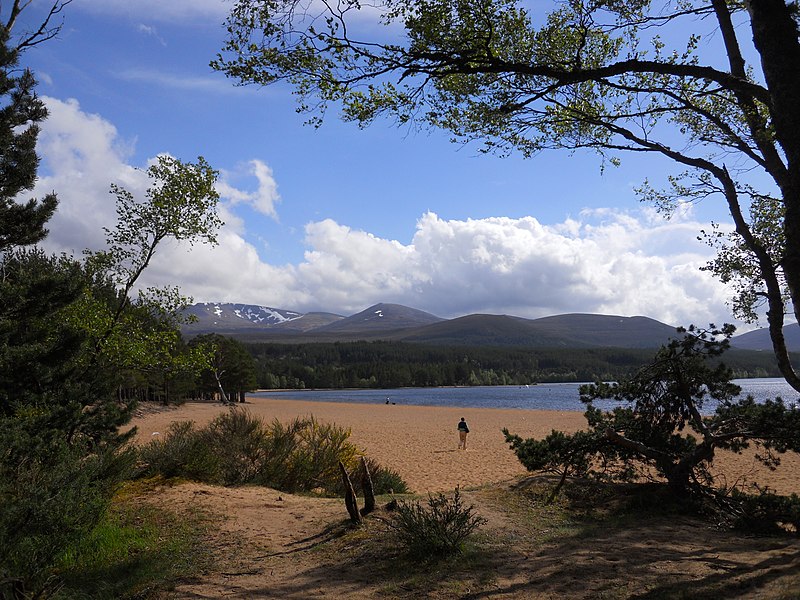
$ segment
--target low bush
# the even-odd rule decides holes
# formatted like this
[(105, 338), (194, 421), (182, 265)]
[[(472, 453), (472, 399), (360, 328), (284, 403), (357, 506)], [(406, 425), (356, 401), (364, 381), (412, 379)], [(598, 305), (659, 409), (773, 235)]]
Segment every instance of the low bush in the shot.
[(275, 419), (268, 429), (265, 441), (265, 458), (254, 481), (260, 484), (289, 492), (303, 492), (317, 490), (329, 494), (338, 493), (340, 477), (338, 463), (342, 462), (349, 469), (355, 467), (358, 449), (349, 441), (350, 431), (334, 424), (322, 424), (312, 416), (307, 418), (298, 418), (286, 425)]
[(139, 449), (139, 466), (137, 477), (151, 477), (160, 475), (166, 478), (181, 477), (193, 480), (215, 483), (221, 483), (219, 472), (219, 461), (212, 447), (207, 443), (207, 439), (191, 420), (172, 424), (162, 437), (153, 440)]
[(262, 420), (245, 410), (233, 409), (217, 417), (201, 432), (202, 444), (213, 452), (216, 460), (219, 481), (225, 485), (238, 485), (252, 482), (258, 475), (267, 456), (266, 449), (267, 433)]
[[(298, 418), (286, 424), (276, 420), (268, 425), (245, 410), (237, 407), (218, 417), (205, 428), (197, 429), (191, 421), (173, 424), (162, 439), (155, 440), (140, 448), (140, 476), (182, 477), (203, 482), (228, 485), (257, 484), (293, 493), (315, 491), (335, 496), (343, 492), (338, 463), (343, 463), (348, 470), (353, 471), (358, 465), (358, 450), (349, 440), (351, 430), (332, 424), (319, 423), (314, 417)], [(370, 466), (376, 493), (387, 493), (390, 489), (399, 493), (406, 492), (406, 484), (398, 474), (371, 462)]]
[(0, 433), (0, 499), (2, 503), (0, 514), (0, 599), (45, 598), (53, 594), (61, 583), (53, 567), (59, 555), (86, 535), (102, 517), (119, 482), (127, 476), (134, 457), (131, 452), (106, 449), (92, 450), (79, 442), (70, 447), (62, 440), (27, 437), (27, 431), (7, 426)]
[[(400, 474), (393, 470), (382, 466), (373, 459), (366, 457), (365, 460), (373, 485), (373, 490), (376, 495), (393, 493), (400, 494), (404, 494), (409, 492), (406, 482), (402, 478)], [(357, 486), (354, 481), (354, 487), (356, 487), (356, 493), (361, 493), (361, 482), (363, 475), (363, 463), (360, 462), (355, 478), (357, 481)]]
[(760, 534), (770, 534), (791, 532), (800, 538), (800, 498), (795, 494), (788, 496), (781, 496), (764, 489), (758, 494), (746, 494), (735, 490), (723, 503), (728, 510), (718, 510), (718, 515), (722, 521), (728, 523), (737, 529)]
[(443, 494), (429, 495), (426, 507), (418, 501), (406, 502), (400, 500), (394, 518), (390, 521), (390, 525), (406, 548), (410, 556), (417, 559), (435, 558), (460, 553), (465, 539), (487, 521), (475, 513), (474, 506), (464, 506), (458, 487), (451, 498)]

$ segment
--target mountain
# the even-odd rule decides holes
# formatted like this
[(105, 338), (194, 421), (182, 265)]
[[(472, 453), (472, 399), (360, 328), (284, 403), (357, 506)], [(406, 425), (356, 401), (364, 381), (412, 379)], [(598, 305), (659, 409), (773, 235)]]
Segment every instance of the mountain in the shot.
[(184, 332), (190, 335), (213, 332), (234, 335), (240, 332), (255, 332), (269, 328), (293, 331), (305, 331), (329, 324), (344, 317), (327, 313), (304, 313), (256, 305), (229, 303), (200, 303), (191, 306), (184, 310), (184, 315), (195, 317), (195, 322), (184, 326)]
[(473, 314), (395, 334), (392, 339), (410, 342), (443, 345), (488, 346), (533, 346), (562, 347), (564, 342), (558, 337), (539, 333), (532, 325), (533, 321), (521, 318), (504, 315)]
[(276, 342), (300, 343), (369, 340), (383, 340), (442, 345), (526, 347), (533, 348), (585, 348), (600, 347), (655, 348), (676, 336), (675, 328), (646, 317), (630, 317), (584, 314), (567, 314), (531, 320), (507, 315), (474, 314), (447, 320), (423, 311), (396, 304), (380, 303), (348, 317), (324, 312), (304, 313), (255, 305), (220, 303), (207, 303), (191, 306), (186, 312), (196, 317), (198, 322), (184, 327), (184, 332), (190, 336), (202, 333), (214, 332), (252, 342)]
[(380, 303), (370, 307), (354, 315), (316, 329), (316, 333), (340, 333), (344, 334), (361, 333), (385, 332), (427, 325), (445, 320), (423, 311), (400, 305)]
[(570, 345), (580, 342), (592, 347), (655, 348), (678, 336), (676, 328), (648, 317), (638, 316), (630, 317), (590, 314), (567, 314), (547, 317), (534, 320), (536, 330), (548, 335), (562, 338)]
[(274, 330), (281, 330), (287, 332), (305, 332), (315, 330), (330, 324), (344, 319), (344, 317), (338, 314), (322, 312), (312, 312), (304, 314), (299, 318), (279, 323), (274, 326)]
[[(765, 351), (772, 351), (772, 344), (768, 328), (763, 328), (735, 336), (731, 340), (732, 347), (741, 349)], [(800, 352), (800, 326), (795, 323), (784, 326), (783, 331), (785, 337), (788, 350), (792, 352)]]
[(460, 345), (514, 346), (544, 348), (572, 347), (577, 348), (600, 347), (656, 348), (677, 335), (675, 328), (646, 317), (627, 317), (585, 314), (568, 314), (532, 320), (503, 315), (470, 315), (435, 324), (394, 335), (392, 339), (421, 343)]

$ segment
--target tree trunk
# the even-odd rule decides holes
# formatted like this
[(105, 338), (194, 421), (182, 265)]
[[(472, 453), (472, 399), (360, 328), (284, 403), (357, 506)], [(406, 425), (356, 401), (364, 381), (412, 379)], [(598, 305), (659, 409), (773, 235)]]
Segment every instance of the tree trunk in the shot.
[(345, 490), (345, 504), (351, 520), (353, 523), (361, 523), (361, 516), (358, 509), (355, 493), (350, 478), (344, 465), (340, 460), (339, 465)]
[(228, 404), (229, 402), (228, 396), (226, 394), (221, 383), (220, 377), (220, 373), (215, 369), (212, 371), (215, 378), (221, 396), (221, 400), (224, 404)]
[(549, 504), (553, 503), (555, 499), (564, 485), (569, 472), (568, 467), (565, 467), (561, 475), (560, 479), (558, 483), (554, 488), (548, 498), (547, 503)]
[(362, 477), (361, 481), (364, 498), (364, 507), (360, 514), (365, 515), (375, 510), (375, 504), (374, 487), (365, 457), (362, 456), (361, 461), (363, 469)]
[(685, 470), (675, 468), (665, 472), (668, 485), (674, 496), (678, 498), (686, 498), (689, 494), (689, 472)]
[(780, 187), (786, 211), (784, 226), (786, 252), (782, 265), (791, 297), (795, 316), (800, 322), (800, 135), (800, 76), (800, 42), (798, 38), (798, 26), (793, 17), (789, 4), (783, 0), (751, 0), (746, 3), (750, 15), (754, 45), (760, 56), (762, 68), (771, 98), (770, 114), (776, 138), (785, 153), (788, 174), (786, 183)]

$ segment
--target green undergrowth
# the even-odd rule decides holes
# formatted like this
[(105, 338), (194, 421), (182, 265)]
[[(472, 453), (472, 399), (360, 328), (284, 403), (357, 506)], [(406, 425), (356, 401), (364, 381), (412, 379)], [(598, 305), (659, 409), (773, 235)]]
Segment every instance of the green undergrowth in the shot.
[(205, 525), (201, 515), (179, 517), (170, 511), (140, 501), (142, 495), (159, 482), (145, 481), (126, 484), (116, 496), (106, 516), (85, 539), (62, 556), (59, 565), (59, 574), (65, 584), (56, 597), (62, 600), (79, 600), (119, 598), (140, 599), (159, 598), (164, 591), (172, 588), (180, 578), (189, 577), (203, 569), (210, 559), (204, 552), (201, 540)]
[(332, 537), (329, 542), (318, 547), (314, 552), (316, 559), (356, 583), (371, 585), (376, 581), (383, 581), (377, 597), (400, 598), (437, 597), (460, 597), (472, 589), (488, 585), (498, 564), (496, 556), (481, 540), (481, 534), (476, 534), (464, 541), (459, 554), (431, 555), (427, 561), (410, 553), (397, 540), (387, 522), (394, 515), (380, 509), (376, 514), (371, 515), (358, 527), (343, 525), (345, 529), (343, 535)]
[[(335, 424), (323, 423), (311, 416), (283, 423), (276, 419), (268, 423), (244, 409), (236, 408), (220, 415), (205, 427), (198, 427), (191, 421), (173, 422), (164, 435), (139, 448), (139, 467), (137, 475), (141, 477), (161, 476), (165, 478), (179, 477), (216, 485), (259, 485), (291, 493), (315, 492), (322, 495), (341, 496), (344, 492), (339, 464), (343, 464), (351, 475), (356, 492), (360, 491), (361, 477), (357, 474), (364, 468), (359, 450), (350, 440), (350, 430)], [(402, 493), (406, 491), (406, 485), (401, 476), (366, 457), (376, 495), (389, 492)]]

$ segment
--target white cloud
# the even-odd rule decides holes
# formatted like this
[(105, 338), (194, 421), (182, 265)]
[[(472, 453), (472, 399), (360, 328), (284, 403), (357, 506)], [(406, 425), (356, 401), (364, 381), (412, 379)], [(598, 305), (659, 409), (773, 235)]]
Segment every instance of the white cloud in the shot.
[(166, 41), (160, 36), (156, 28), (145, 24), (140, 23), (137, 27), (137, 29), (139, 32), (151, 37), (155, 38), (162, 46), (166, 47), (167, 45)]
[[(143, 195), (150, 183), (144, 169), (152, 163), (152, 159), (140, 169), (127, 163), (131, 153), (130, 145), (119, 138), (116, 128), (100, 116), (83, 112), (76, 100), (63, 101), (44, 97), (50, 115), (43, 124), (37, 149), (44, 160), (33, 196), (41, 196), (55, 189), (59, 198), (59, 207), (49, 225), (50, 234), (44, 245), (54, 251), (64, 251), (79, 254), (84, 248), (97, 249), (103, 246), (105, 238), (103, 227), (113, 227), (116, 220), (115, 199), (109, 190), (112, 182), (138, 196)], [(257, 191), (247, 192), (225, 183), (225, 188), (232, 197), (247, 199), (265, 211), (268, 199), (277, 202), (278, 198), (274, 181), (270, 186), (269, 167), (254, 160), (253, 172), (261, 185)], [(243, 229), (243, 224), (230, 205), (222, 204), (219, 209), (228, 230), (235, 233)], [(178, 253), (178, 248), (165, 249), (165, 254)]]
[(150, 19), (159, 21), (184, 23), (188, 21), (205, 20), (213, 20), (221, 22), (227, 15), (230, 9), (230, 3), (223, 0), (137, 0), (133, 2), (129, 0), (81, 0), (76, 6), (95, 13), (118, 15), (129, 17), (136, 17), (140, 15), (146, 15)]
[[(82, 0), (75, 7), (94, 13), (134, 19), (146, 18), (157, 22), (183, 24), (190, 22), (201, 22), (222, 24), (229, 15), (234, 4), (229, 0)], [(388, 28), (381, 22), (387, 8), (379, 4), (363, 3), (357, 10), (353, 6), (349, 11), (348, 17), (351, 28), (358, 27), (362, 34), (364, 29), (385, 32)], [(306, 23), (324, 18), (330, 11), (325, 3), (318, 0), (309, 0), (300, 4), (295, 13), (298, 23)], [(396, 34), (403, 30), (396, 24), (387, 30)]]
[(153, 69), (137, 68), (118, 71), (114, 76), (124, 81), (144, 83), (164, 88), (192, 92), (200, 92), (220, 94), (243, 94), (252, 93), (251, 89), (243, 86), (235, 86), (222, 75), (198, 76), (187, 76), (176, 73), (169, 73)]
[[(280, 202), (280, 196), (277, 190), (277, 184), (274, 178), (272, 170), (268, 165), (259, 160), (250, 160), (246, 167), (238, 172), (223, 171), (217, 189), (222, 196), (230, 201), (232, 205), (241, 204), (248, 204), (256, 211), (277, 220), (276, 204)], [(232, 186), (229, 180), (243, 176), (253, 176), (259, 184), (254, 192), (243, 191)]]
[[(255, 247), (245, 239), (243, 218), (236, 213), (243, 204), (276, 219), (277, 185), (268, 164), (254, 159), (241, 169), (223, 172), (220, 189), (226, 201), (220, 210), (227, 223), (219, 235), (219, 247), (189, 247), (175, 243), (163, 245), (143, 281), (144, 285), (178, 284), (198, 301), (239, 301), (302, 311), (319, 310), (350, 314), (377, 302), (394, 302), (422, 309), (444, 317), (482, 312), (533, 317), (571, 312), (650, 316), (672, 325), (730, 321), (725, 305), (726, 288), (700, 269), (711, 252), (695, 238), (702, 226), (687, 214), (668, 222), (654, 217), (651, 211), (628, 213), (611, 209), (587, 212), (556, 225), (542, 225), (535, 217), (444, 220), (432, 212), (420, 216), (411, 243), (405, 244), (351, 228), (329, 219), (305, 225), (306, 253), (298, 264), (274, 266), (261, 260)], [(112, 181), (135, 193), (142, 193), (148, 184), (142, 172), (128, 163), (129, 153), (113, 125), (99, 116), (82, 112), (77, 102), (47, 99), (50, 115), (41, 133), (40, 151), (46, 161), (36, 195), (55, 189), (61, 200), (46, 247), (56, 250), (101, 246), (103, 239), (102, 226), (112, 226), (115, 218), (113, 198), (107, 191)], [(240, 189), (240, 176), (256, 180), (248, 189)]]
[(59, 207), (49, 226), (51, 233), (46, 245), (54, 250), (79, 252), (85, 248), (100, 248), (104, 241), (103, 227), (112, 226), (116, 218), (114, 199), (109, 192), (109, 183), (114, 182), (132, 191), (142, 189), (146, 184), (144, 175), (126, 163), (128, 150), (119, 138), (114, 126), (99, 116), (82, 112), (76, 100), (64, 101), (44, 97), (50, 115), (43, 125), (39, 140), (38, 151), (44, 159), (34, 194), (40, 197), (55, 189), (60, 199)]

